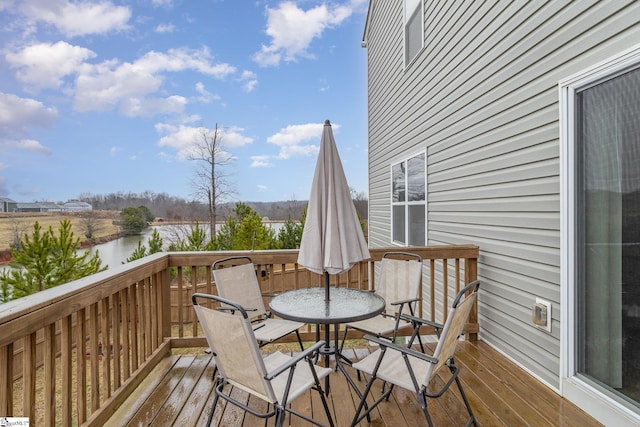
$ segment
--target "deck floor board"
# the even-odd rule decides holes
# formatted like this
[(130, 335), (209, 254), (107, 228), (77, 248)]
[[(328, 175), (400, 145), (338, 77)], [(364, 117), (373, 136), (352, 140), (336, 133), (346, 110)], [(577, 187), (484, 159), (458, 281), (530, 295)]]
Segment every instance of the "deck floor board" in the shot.
[[(456, 362), (461, 370), (460, 377), (480, 426), (601, 426), (580, 409), (558, 395), (483, 342), (463, 342), (458, 348)], [(213, 400), (213, 360), (205, 352), (196, 354), (174, 354), (167, 358), (112, 416), (108, 425), (153, 426), (170, 426), (185, 427), (205, 425)], [(427, 425), (425, 419), (413, 393), (395, 388), (388, 402), (383, 402), (371, 413), (371, 423), (364, 421), (359, 426), (387, 426), (410, 427)], [(330, 375), (331, 390), (327, 400), (336, 426), (349, 426), (360, 400), (339, 370)], [(442, 397), (428, 402), (435, 426), (456, 426), (464, 423), (466, 419), (464, 404), (456, 387), (452, 386)], [(266, 421), (244, 411), (220, 399), (214, 413), (213, 425), (230, 426), (273, 426), (273, 420)], [(315, 391), (302, 395), (293, 405), (294, 409), (322, 421), (326, 419), (320, 398)], [(264, 403), (242, 391), (233, 388), (234, 397), (248, 403), (252, 408), (267, 409)], [(345, 349), (345, 353), (351, 360), (365, 357), (372, 348)], [(367, 378), (358, 381), (354, 370), (347, 365), (347, 371), (360, 389), (364, 390)], [(369, 402), (381, 395), (381, 382), (374, 383)], [(290, 426), (307, 426), (312, 424), (293, 416)], [(444, 374), (434, 382), (441, 384), (448, 377)]]

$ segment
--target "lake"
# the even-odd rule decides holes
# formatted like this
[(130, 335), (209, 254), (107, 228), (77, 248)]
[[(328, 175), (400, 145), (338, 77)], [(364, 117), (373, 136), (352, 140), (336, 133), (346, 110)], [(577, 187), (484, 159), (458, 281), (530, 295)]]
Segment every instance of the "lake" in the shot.
[[(158, 232), (163, 240), (164, 248), (166, 250), (171, 243), (180, 239), (184, 239), (190, 234), (191, 230), (190, 225), (164, 225), (149, 227), (140, 235), (122, 237), (115, 240), (88, 248), (92, 256), (97, 250), (103, 264), (111, 268), (121, 265), (129, 258), (137, 247), (139, 242), (148, 247), (148, 241), (152, 234), (155, 228)], [(274, 229), (277, 234), (284, 223), (280, 222), (269, 222), (264, 224)]]

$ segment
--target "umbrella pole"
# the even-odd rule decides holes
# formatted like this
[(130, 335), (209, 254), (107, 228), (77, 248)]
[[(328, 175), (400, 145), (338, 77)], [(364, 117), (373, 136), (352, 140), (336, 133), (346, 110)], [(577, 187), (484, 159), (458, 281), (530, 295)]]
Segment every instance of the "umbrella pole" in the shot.
[[(331, 349), (330, 328), (330, 324), (326, 324), (325, 327), (325, 367), (329, 368), (330, 364), (330, 353), (336, 355), (336, 363), (338, 360), (337, 353), (334, 353), (337, 351), (337, 347)], [(329, 273), (325, 271), (324, 273), (325, 283), (325, 301), (327, 304), (330, 300), (330, 278)], [(328, 395), (330, 391), (329, 375), (325, 377), (325, 393)]]
[(326, 302), (330, 301), (330, 277), (327, 271), (324, 272), (325, 280), (325, 300)]

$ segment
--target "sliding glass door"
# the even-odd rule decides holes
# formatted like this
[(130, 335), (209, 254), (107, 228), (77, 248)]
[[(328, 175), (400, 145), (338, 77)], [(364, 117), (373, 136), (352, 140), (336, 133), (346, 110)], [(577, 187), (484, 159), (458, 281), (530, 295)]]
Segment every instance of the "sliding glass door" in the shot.
[(575, 158), (575, 265), (575, 314), (576, 318), (575, 343), (575, 365), (577, 374), (619, 399), (638, 406), (640, 401), (640, 70), (636, 69), (605, 79), (575, 92)]

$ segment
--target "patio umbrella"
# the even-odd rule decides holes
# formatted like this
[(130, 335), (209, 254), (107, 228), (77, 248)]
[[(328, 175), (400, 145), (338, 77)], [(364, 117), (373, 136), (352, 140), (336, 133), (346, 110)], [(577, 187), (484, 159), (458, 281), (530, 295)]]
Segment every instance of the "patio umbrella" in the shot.
[(371, 257), (369, 252), (355, 208), (334, 139), (330, 120), (325, 120), (319, 153), (311, 190), (298, 258), (298, 263), (311, 271), (325, 276), (325, 300), (329, 301), (329, 276), (348, 271), (354, 264)]

